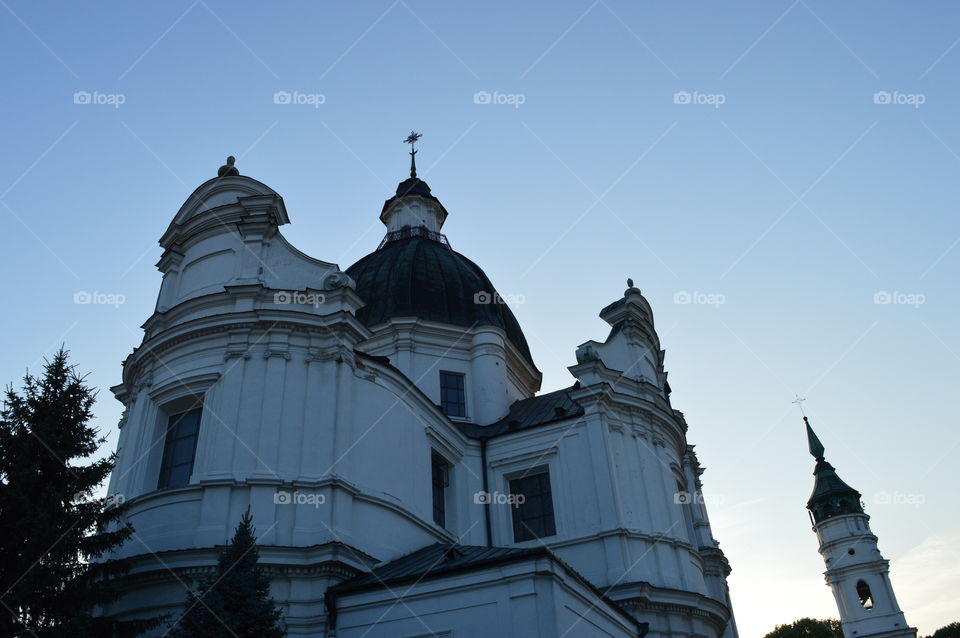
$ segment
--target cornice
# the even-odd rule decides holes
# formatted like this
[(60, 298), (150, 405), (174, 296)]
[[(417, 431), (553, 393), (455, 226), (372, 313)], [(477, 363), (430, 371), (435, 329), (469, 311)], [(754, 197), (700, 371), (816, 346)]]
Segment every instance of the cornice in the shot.
[[(271, 320), (263, 310), (253, 310), (235, 313), (227, 313), (200, 318), (178, 324), (145, 340), (126, 360), (124, 366), (124, 382), (129, 383), (149, 361), (157, 360), (166, 352), (180, 345), (207, 337), (245, 331), (249, 333), (260, 331), (264, 332), (285, 331), (299, 335), (309, 335), (357, 342), (366, 336), (361, 325), (350, 312), (340, 311), (326, 315), (316, 315), (285, 310), (283, 319)], [(224, 359), (240, 356), (250, 358), (246, 348), (241, 349), (240, 341), (232, 340), (224, 350)], [(265, 348), (269, 348), (271, 344), (264, 344)]]

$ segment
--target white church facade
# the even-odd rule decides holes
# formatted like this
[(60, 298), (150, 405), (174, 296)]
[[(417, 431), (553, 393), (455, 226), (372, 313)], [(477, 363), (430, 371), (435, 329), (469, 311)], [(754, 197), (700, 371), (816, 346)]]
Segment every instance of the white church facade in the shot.
[(122, 383), (111, 389), (125, 407), (110, 494), (123, 495), (136, 533), (120, 553), (134, 558), (124, 597), (108, 611), (127, 617), (180, 614), (187, 589), (214, 569), (217, 553), (248, 506), (256, 524), (261, 557), (290, 636), (353, 638), (497, 637), (737, 638), (726, 580), (730, 567), (712, 534), (701, 492), (700, 468), (682, 413), (672, 408), (663, 355), (648, 302), (633, 284), (599, 314), (611, 329), (605, 342), (587, 341), (571, 352), (570, 387), (539, 394), (541, 378), (519, 324), (481, 268), (454, 250), (441, 232), (448, 211), (414, 172), (385, 203), (380, 214), (387, 233), (377, 249), (346, 270), (293, 248), (279, 230), (289, 219), (282, 197), (268, 186), (238, 172), (231, 161), (187, 198), (160, 239), (162, 281), (154, 314), (145, 321), (143, 341), (123, 363)]

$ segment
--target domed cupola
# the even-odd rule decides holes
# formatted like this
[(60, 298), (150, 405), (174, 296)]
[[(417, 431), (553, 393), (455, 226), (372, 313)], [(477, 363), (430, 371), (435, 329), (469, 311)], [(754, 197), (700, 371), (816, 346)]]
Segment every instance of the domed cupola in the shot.
[[(528, 345), (518, 322), (480, 267), (452, 249), (446, 237), (440, 231), (449, 213), (433, 194), (428, 184), (416, 176), (415, 151), (411, 149), (411, 176), (399, 184), (394, 196), (386, 200), (380, 218), (387, 228), (387, 233), (377, 250), (350, 266), (345, 272), (356, 282), (357, 292), (367, 305), (357, 312), (357, 318), (367, 326), (375, 326), (395, 317), (410, 317), (464, 327), (493, 326), (504, 331), (508, 339), (528, 362), (533, 365)], [(412, 145), (421, 135), (412, 132), (406, 141)]]
[[(512, 402), (529, 397), (539, 389), (542, 376), (533, 362), (528, 345), (519, 323), (480, 266), (453, 250), (441, 230), (448, 214), (425, 181), (416, 176), (415, 150), (411, 149), (411, 176), (399, 184), (395, 195), (386, 200), (380, 218), (388, 231), (377, 249), (345, 270), (365, 305), (356, 312), (356, 318), (374, 332), (361, 348), (369, 354), (388, 357), (393, 365), (416, 382), (427, 395), (443, 402), (442, 383), (457, 385), (466, 406), (458, 408), (456, 416), (478, 423), (491, 423), (505, 416)], [(413, 133), (406, 141), (413, 144), (420, 136)]]
[(500, 298), (489, 279), (480, 267), (451, 248), (443, 236), (426, 230), (422, 226), (389, 233), (379, 248), (348, 268), (346, 272), (356, 283), (356, 291), (367, 304), (357, 312), (357, 318), (370, 328), (392, 318), (411, 317), (468, 328), (492, 325), (503, 330), (509, 340), (529, 363), (533, 365), (528, 345), (519, 324), (510, 309)]

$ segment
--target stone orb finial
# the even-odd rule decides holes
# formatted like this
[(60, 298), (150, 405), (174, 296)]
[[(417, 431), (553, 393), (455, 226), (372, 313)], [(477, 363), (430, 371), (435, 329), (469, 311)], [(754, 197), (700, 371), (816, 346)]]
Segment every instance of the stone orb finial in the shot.
[(235, 166), (235, 161), (236, 161), (234, 156), (228, 156), (226, 160), (226, 164), (222, 166), (218, 170), (218, 177), (229, 176), (235, 176), (240, 174), (238, 170)]

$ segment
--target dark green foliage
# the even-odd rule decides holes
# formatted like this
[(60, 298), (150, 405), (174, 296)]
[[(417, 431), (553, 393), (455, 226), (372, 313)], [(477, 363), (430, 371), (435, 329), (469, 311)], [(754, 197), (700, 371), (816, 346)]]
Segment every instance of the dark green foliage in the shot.
[(768, 633), (764, 638), (843, 638), (843, 634), (840, 621), (835, 619), (824, 619), (802, 618), (790, 624), (777, 625), (774, 630)]
[(960, 622), (954, 622), (942, 627), (926, 638), (960, 638)]
[(110, 636), (134, 636), (157, 622), (151, 621), (120, 623), (109, 617), (94, 616), (96, 607), (116, 600), (121, 593), (114, 580), (128, 569), (126, 561), (102, 559), (132, 535), (132, 526), (119, 523), (123, 508), (115, 506), (117, 499), (93, 499), (90, 494), (102, 484), (114, 467), (114, 455), (82, 465), (78, 461), (93, 456), (105, 441), (90, 424), (95, 394), (67, 363), (68, 355), (62, 348), (45, 366), (42, 378), (26, 375), (20, 393), (8, 386), (0, 416), (0, 605), (0, 636), (68, 636), (75, 638)]
[(248, 510), (242, 518), (229, 545), (220, 551), (216, 572), (201, 583), (196, 592), (188, 591), (184, 613), (171, 634), (172, 638), (281, 638), (286, 634), (280, 625), (281, 613), (269, 595), (269, 577), (258, 567), (259, 555), (251, 516)]

